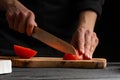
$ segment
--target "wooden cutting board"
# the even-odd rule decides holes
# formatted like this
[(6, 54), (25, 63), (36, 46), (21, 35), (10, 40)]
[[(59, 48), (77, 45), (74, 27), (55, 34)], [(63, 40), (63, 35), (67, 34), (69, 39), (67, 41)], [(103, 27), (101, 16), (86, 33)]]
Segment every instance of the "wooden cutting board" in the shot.
[(5, 56), (0, 56), (0, 59), (8, 59), (12, 61), (12, 66), (15, 67), (19, 67), (23, 68), (21, 67), (34, 68), (94, 68), (101, 69), (106, 67), (107, 65), (107, 60), (104, 58), (94, 58), (91, 60), (63, 60), (63, 58), (48, 57), (33, 57), (29, 59), (22, 59), (18, 57), (8, 56), (9, 57)]

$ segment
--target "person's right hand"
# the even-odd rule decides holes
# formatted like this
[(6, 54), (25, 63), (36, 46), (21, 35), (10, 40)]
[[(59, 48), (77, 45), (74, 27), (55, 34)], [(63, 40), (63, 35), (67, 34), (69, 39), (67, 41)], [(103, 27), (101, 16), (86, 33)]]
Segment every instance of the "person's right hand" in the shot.
[(9, 6), (6, 11), (6, 17), (10, 28), (21, 33), (26, 33), (29, 37), (31, 35), (35, 26), (37, 26), (36, 22), (35, 21), (35, 17), (34, 13), (30, 10), (28, 9), (20, 3), (21, 2), (16, 1), (15, 5), (9, 5)]

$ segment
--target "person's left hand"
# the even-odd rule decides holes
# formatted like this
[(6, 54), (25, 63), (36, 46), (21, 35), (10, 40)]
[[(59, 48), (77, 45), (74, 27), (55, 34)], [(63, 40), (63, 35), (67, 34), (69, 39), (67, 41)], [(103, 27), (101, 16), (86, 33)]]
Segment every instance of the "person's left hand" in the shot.
[(91, 31), (93, 30), (85, 29), (84, 27), (80, 27), (80, 28), (76, 30), (76, 31), (73, 35), (71, 43), (78, 51), (81, 55), (81, 51), (83, 55), (83, 59), (92, 59), (93, 54), (99, 42), (99, 40), (95, 32)]

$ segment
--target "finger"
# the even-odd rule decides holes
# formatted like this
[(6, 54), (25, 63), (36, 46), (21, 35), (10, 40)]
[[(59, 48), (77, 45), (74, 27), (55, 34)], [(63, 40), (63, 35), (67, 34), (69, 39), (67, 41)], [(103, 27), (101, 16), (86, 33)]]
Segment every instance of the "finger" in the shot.
[(20, 21), (18, 26), (18, 30), (20, 33), (24, 33), (25, 32), (26, 22), (25, 23), (26, 19), (26, 14), (25, 14), (21, 12), (20, 15)]
[(94, 34), (93, 34), (91, 38), (91, 45), (89, 55), (92, 60), (92, 58), (93, 54), (96, 46), (95, 47), (95, 42), (96, 38)]
[(36, 25), (35, 18), (34, 14), (30, 12), (27, 19), (27, 23), (26, 32), (28, 36), (31, 36), (32, 33), (34, 28)]
[(98, 39), (96, 35), (96, 33), (93, 33), (91, 40), (91, 45), (90, 52), (89, 56), (90, 54), (91, 58), (92, 59), (93, 54), (98, 44)]
[(17, 31), (18, 31), (18, 26), (20, 19), (19, 15), (19, 11), (17, 9), (16, 12), (14, 14), (14, 30)]
[(90, 52), (91, 42), (91, 32), (89, 31), (87, 31), (85, 35), (85, 55), (90, 58), (91, 58)]
[(84, 54), (85, 51), (84, 50), (85, 40), (85, 36), (84, 38), (85, 34), (84, 29), (82, 28), (80, 28), (78, 32), (78, 45), (77, 43), (78, 47), (78, 50)]
[(91, 54), (93, 54), (99, 42), (98, 38), (97, 37), (96, 33), (93, 33), (92, 39), (91, 42), (91, 46), (90, 50)]
[(14, 25), (13, 13), (11, 13), (10, 11), (6, 13), (6, 16), (9, 26), (10, 29), (13, 29)]

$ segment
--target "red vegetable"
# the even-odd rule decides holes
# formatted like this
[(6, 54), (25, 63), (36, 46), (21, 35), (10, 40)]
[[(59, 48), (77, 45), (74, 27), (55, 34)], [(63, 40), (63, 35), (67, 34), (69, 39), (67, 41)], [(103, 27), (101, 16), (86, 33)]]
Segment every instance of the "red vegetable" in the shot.
[(77, 51), (76, 53), (78, 53), (76, 55), (72, 54), (64, 54), (63, 60), (82, 60), (83, 58), (82, 52), (80, 55)]
[(37, 53), (37, 51), (29, 48), (18, 45), (14, 45), (14, 50), (15, 54), (21, 58), (30, 58), (36, 55)]

